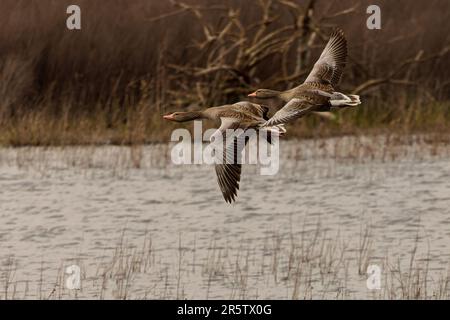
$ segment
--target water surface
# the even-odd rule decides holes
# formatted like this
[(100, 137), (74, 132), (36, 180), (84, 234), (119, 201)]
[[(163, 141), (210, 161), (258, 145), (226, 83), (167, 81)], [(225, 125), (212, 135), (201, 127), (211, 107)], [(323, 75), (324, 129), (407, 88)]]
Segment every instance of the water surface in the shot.
[[(3, 280), (9, 282), (8, 294), (0, 293), (1, 298), (70, 298), (211, 298), (363, 298), (386, 297), (388, 286), (399, 288), (387, 274), (403, 267), (406, 274), (412, 274), (411, 257), (414, 252), (414, 268), (425, 270), (430, 296), (446, 274), (450, 256), (450, 167), (448, 147), (425, 145), (419, 141), (400, 145), (390, 144), (383, 138), (337, 138), (327, 140), (283, 142), (280, 172), (274, 176), (261, 176), (256, 166), (244, 166), (238, 201), (230, 206), (222, 200), (212, 166), (173, 166), (167, 157), (170, 149), (165, 145), (138, 147), (111, 147), (21, 148), (0, 150), (0, 266)], [(382, 283), (385, 291), (369, 291), (366, 286), (366, 264), (379, 264), (385, 273)], [(72, 264), (80, 265), (83, 271), (82, 290), (75, 292), (65, 288), (64, 268)], [(126, 270), (134, 251), (135, 257), (147, 260), (119, 280), (121, 271)], [(370, 244), (362, 244), (365, 234)], [(141, 249), (148, 254), (137, 254)]]

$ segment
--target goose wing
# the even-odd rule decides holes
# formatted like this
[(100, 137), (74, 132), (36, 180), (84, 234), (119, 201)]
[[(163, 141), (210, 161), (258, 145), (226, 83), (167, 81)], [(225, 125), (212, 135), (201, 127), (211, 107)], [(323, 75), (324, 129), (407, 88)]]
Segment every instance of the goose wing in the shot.
[(242, 165), (242, 152), (248, 139), (246, 139), (244, 134), (232, 137), (234, 139), (226, 139), (226, 129), (237, 129), (241, 126), (237, 119), (229, 118), (221, 118), (222, 123), (220, 127), (214, 134), (215, 139), (221, 139), (222, 144), (218, 146), (222, 148), (222, 152), (216, 153), (216, 157), (219, 157), (220, 161), (216, 161), (215, 168), (218, 183), (224, 198), (226, 202), (230, 203), (235, 201), (239, 187)]
[(241, 101), (241, 102), (236, 103), (232, 106), (236, 109), (235, 110), (241, 113), (245, 113), (254, 116), (265, 119), (266, 118), (269, 111), (269, 107), (259, 104), (257, 104), (245, 101)]
[(342, 30), (336, 29), (332, 34), (329, 40), (317, 62), (315, 64), (311, 72), (305, 81), (305, 83), (310, 82), (314, 82), (330, 84), (334, 86), (337, 85), (341, 77), (346, 63), (347, 55), (347, 43)]
[(305, 98), (293, 98), (279, 110), (263, 125), (264, 127), (273, 126), (286, 123), (301, 117), (317, 109), (322, 104), (316, 104)]

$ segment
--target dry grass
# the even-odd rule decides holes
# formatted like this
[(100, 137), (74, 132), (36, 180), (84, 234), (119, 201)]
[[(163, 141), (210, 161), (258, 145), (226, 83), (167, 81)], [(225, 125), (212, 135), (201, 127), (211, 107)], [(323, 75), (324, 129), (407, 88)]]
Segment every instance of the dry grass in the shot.
[[(106, 257), (95, 266), (87, 266), (82, 258), (62, 261), (55, 275), (51, 276), (45, 269), (48, 265), (43, 262), (40, 275), (35, 279), (18, 279), (21, 270), (13, 256), (2, 262), (1, 275), (3, 286), (1, 294), (2, 299), (167, 299), (203, 298), (244, 299), (262, 299), (276, 297), (286, 299), (347, 299), (351, 298), (376, 299), (449, 299), (449, 274), (429, 270), (429, 249), (424, 249), (423, 243), (426, 239), (418, 237), (402, 255), (374, 256), (371, 252), (372, 239), (370, 225), (362, 225), (359, 244), (345, 238), (339, 233), (329, 234), (318, 220), (315, 228), (296, 233), (281, 234), (277, 232), (270, 233), (257, 244), (249, 239), (242, 239), (240, 246), (233, 246), (228, 243), (220, 243), (212, 236), (209, 248), (199, 250), (192, 241), (189, 246), (184, 245), (180, 235), (178, 248), (168, 250), (176, 253), (176, 258), (167, 263), (167, 251), (158, 249), (149, 233), (143, 237), (141, 246), (128, 244), (125, 231), (118, 240), (116, 247), (105, 252)], [(65, 287), (66, 276), (64, 272), (67, 265), (78, 264), (81, 268), (81, 290), (70, 290)], [(366, 272), (368, 264), (377, 264), (382, 270), (381, 290), (368, 290), (365, 286), (367, 278)]]
[[(383, 30), (371, 32), (365, 28), (367, 2), (341, 1), (325, 1), (293, 2), (276, 0), (228, 1), (215, 1), (205, 6), (205, 1), (169, 2), (135, 0), (131, 2), (116, 0), (105, 6), (101, 2), (79, 1), (82, 11), (82, 31), (68, 31), (65, 27), (67, 1), (8, 1), (1, 2), (0, 65), (0, 144), (17, 146), (32, 145), (134, 144), (167, 140), (174, 126), (160, 121), (165, 110), (199, 108), (245, 99), (247, 93), (257, 87), (287, 88), (301, 81), (313, 63), (333, 26), (340, 26), (348, 35), (350, 46), (350, 60), (340, 90), (362, 94), (364, 103), (360, 108), (340, 113), (341, 121), (330, 123), (311, 116), (290, 129), (291, 137), (318, 136), (393, 131), (404, 133), (423, 131), (447, 131), (449, 118), (448, 85), (448, 55), (450, 41), (448, 37), (449, 21), (448, 2), (439, 0), (412, 4), (407, 1), (380, 1), (383, 12)], [(413, 30), (411, 23), (422, 27)]]
[[(119, 178), (129, 175), (130, 170), (141, 169), (158, 169), (169, 170), (174, 166), (171, 160), (171, 145), (163, 143), (146, 146), (136, 144), (128, 146), (71, 146), (37, 147), (31, 146), (16, 148), (4, 148), (0, 154), (0, 166), (17, 168), (25, 172), (36, 173), (40, 176), (47, 176), (67, 170), (74, 170), (82, 176), (96, 174), (95, 169), (108, 176)], [(331, 160), (335, 168), (343, 162), (350, 164), (397, 161), (398, 163), (407, 162), (412, 160), (425, 162), (436, 157), (441, 159), (450, 156), (450, 136), (434, 133), (411, 135), (388, 133), (383, 135), (355, 136), (351, 135), (332, 138), (324, 138), (281, 141), (281, 149), (280, 158), (282, 165), (288, 168), (292, 166), (311, 165), (308, 161), (323, 160)], [(252, 170), (252, 166), (248, 166), (248, 170)]]

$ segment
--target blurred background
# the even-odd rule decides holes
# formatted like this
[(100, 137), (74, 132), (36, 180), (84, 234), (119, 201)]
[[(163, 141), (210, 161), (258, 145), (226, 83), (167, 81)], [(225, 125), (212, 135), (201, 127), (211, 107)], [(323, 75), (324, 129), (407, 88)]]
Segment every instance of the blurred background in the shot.
[[(417, 132), (448, 131), (450, 116), (449, 90), (450, 44), (450, 2), (446, 0), (410, 1), (406, 0), (392, 1), (268, 0), (229, 1), (150, 1), (142, 0), (76, 1), (81, 9), (81, 30), (67, 30), (66, 25), (66, 9), (73, 1), (57, 0), (1, 0), (0, 8), (0, 144), (5, 145), (139, 144), (168, 140), (174, 125), (161, 121), (161, 115), (169, 111), (203, 108), (247, 99), (247, 94), (260, 87), (285, 90), (302, 82), (318, 57), (334, 27), (344, 29), (349, 45), (349, 60), (338, 91), (361, 94), (363, 105), (339, 112), (334, 121), (311, 116), (290, 126), (288, 137), (308, 137), (392, 131), (409, 134)], [(381, 30), (370, 30), (366, 28), (367, 8), (371, 3), (381, 7)]]

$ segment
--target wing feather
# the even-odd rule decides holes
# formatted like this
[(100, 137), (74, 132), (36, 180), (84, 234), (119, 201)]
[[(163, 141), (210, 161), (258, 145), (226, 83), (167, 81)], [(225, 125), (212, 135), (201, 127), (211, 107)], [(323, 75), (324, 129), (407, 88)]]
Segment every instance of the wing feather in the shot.
[(334, 86), (338, 84), (339, 82), (346, 64), (347, 54), (347, 43), (343, 31), (337, 28), (332, 34), (320, 57), (315, 64), (311, 72), (305, 81), (306, 82), (316, 82), (330, 84)]
[(273, 126), (286, 123), (301, 117), (315, 110), (321, 106), (312, 103), (306, 99), (298, 98), (294, 98), (288, 102), (285, 106), (276, 112), (263, 126), (266, 127)]
[(214, 135), (221, 135), (223, 146), (221, 163), (215, 163), (215, 170), (218, 183), (223, 196), (226, 202), (231, 203), (235, 201), (239, 188), (242, 166), (242, 151), (247, 141), (244, 134), (233, 138), (232, 141), (226, 141), (226, 129), (236, 129), (239, 127), (239, 123), (236, 119), (224, 118), (223, 117), (221, 126)]

